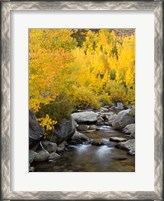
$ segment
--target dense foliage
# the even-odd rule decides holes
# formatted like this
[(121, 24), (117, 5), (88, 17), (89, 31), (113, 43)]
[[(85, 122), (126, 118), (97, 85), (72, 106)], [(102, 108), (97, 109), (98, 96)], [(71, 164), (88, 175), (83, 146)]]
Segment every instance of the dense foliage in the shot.
[(94, 30), (80, 29), (31, 29), (29, 33), (29, 101), (30, 107), (38, 116), (42, 126), (45, 126), (47, 130), (52, 129), (52, 125), (54, 124), (62, 118), (68, 117), (74, 109), (95, 108), (99, 108), (101, 104), (106, 104), (110, 105), (115, 102), (121, 101), (125, 104), (135, 104), (135, 38), (133, 33), (129, 35), (117, 35), (115, 30), (101, 29)]

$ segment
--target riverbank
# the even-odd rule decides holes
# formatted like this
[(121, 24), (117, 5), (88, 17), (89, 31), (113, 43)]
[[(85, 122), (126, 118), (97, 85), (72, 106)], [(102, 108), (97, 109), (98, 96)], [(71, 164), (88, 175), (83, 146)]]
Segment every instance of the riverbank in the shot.
[(52, 135), (46, 137), (46, 139), (41, 138), (35, 143), (30, 147), (29, 156), (29, 166), (30, 171), (51, 172), (122, 172), (135, 172), (135, 157), (134, 159), (135, 151), (135, 113), (133, 108), (126, 109), (122, 107), (116, 108), (110, 108), (107, 106), (95, 111), (91, 110), (79, 111), (74, 112), (69, 120), (65, 120), (53, 130)]

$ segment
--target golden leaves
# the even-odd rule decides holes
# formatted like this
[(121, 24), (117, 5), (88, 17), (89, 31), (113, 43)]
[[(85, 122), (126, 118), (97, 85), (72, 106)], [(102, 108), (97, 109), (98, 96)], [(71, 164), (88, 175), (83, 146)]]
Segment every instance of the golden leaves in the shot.
[[(79, 108), (88, 107), (98, 107), (100, 102), (107, 104), (117, 101), (122, 101), (128, 103), (134, 104), (135, 100), (135, 38), (134, 34), (118, 36), (115, 32), (108, 29), (85, 30), (57, 29), (31, 29), (29, 33), (29, 100), (30, 108), (36, 112), (40, 110), (40, 105), (47, 105), (51, 103), (55, 103), (59, 97), (63, 98), (63, 103), (67, 102), (64, 98), (69, 100), (71, 102), (75, 102), (74, 106)], [(55, 123), (48, 115), (40, 119), (42, 126), (44, 126), (48, 129), (51, 129), (52, 124)], [(74, 32), (76, 37), (72, 36)]]
[(52, 120), (47, 113), (46, 116), (42, 118), (37, 118), (37, 119), (40, 123), (40, 124), (43, 128), (44, 126), (47, 131), (52, 130), (54, 125), (57, 124), (57, 121)]

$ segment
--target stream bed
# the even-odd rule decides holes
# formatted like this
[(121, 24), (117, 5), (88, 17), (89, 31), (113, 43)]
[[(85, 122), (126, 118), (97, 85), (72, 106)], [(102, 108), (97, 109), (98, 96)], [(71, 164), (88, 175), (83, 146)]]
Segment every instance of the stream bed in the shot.
[(56, 161), (50, 163), (46, 162), (39, 162), (34, 164), (35, 170), (37, 172), (135, 172), (135, 157), (128, 154), (126, 150), (119, 149), (115, 148), (116, 142), (109, 141), (109, 137), (113, 136), (122, 137), (126, 136), (120, 132), (114, 130), (109, 126), (101, 126), (98, 130), (90, 132), (82, 132), (91, 139), (100, 139), (104, 145), (99, 146), (95, 146), (87, 143), (74, 145), (68, 145), (67, 148), (68, 150), (63, 153), (61, 158)]

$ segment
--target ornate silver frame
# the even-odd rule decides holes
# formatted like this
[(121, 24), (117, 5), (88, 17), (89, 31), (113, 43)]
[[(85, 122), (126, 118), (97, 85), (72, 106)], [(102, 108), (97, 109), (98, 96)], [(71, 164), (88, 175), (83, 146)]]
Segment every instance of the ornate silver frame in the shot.
[[(163, 142), (162, 129), (163, 131), (162, 102), (162, 81), (163, 69), (162, 47), (163, 41), (162, 30), (162, 1), (147, 2), (149, 1), (141, 2), (134, 1), (130, 2), (115, 2), (117, 1), (109, 2), (110, 1), (99, 2), (95, 1), (85, 2), (78, 1), (74, 2), (65, 1), (45, 2), (15, 2), (3, 1), (2, 4), (2, 72), (1, 76), (2, 84), (2, 115), (1, 128), (2, 132), (1, 139), (2, 150), (1, 161), (1, 166), (2, 200), (19, 200), (17, 199), (40, 200), (47, 199), (56, 200), (73, 199), (71, 200), (84, 199), (92, 200), (95, 199), (129, 199), (134, 200), (141, 199), (162, 200), (163, 194), (162, 180), (163, 172), (163, 155), (162, 150)], [(55, 192), (18, 192), (10, 190), (10, 126), (10, 52), (10, 11), (14, 10), (132, 10), (151, 10), (154, 12), (155, 26), (154, 30), (155, 34), (155, 78), (155, 84), (154, 88), (155, 94), (155, 108), (154, 112), (155, 116), (155, 124), (154, 133), (155, 145), (154, 162), (155, 166), (154, 179), (154, 191), (145, 192), (141, 191), (133, 192), (121, 192), (117, 191), (97, 192), (80, 192), (82, 191), (74, 192), (57, 191)]]

